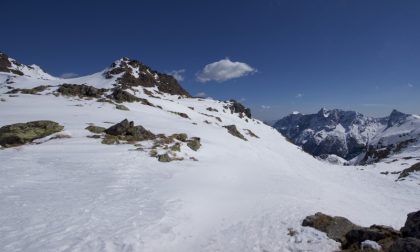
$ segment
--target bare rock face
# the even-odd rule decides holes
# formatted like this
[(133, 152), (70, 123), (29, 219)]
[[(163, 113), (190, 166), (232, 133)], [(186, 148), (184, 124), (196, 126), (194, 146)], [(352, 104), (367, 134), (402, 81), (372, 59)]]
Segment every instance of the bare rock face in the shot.
[[(405, 223), (404, 227), (401, 228), (401, 232), (403, 237), (411, 237), (415, 238), (420, 239), (420, 209), (419, 211), (410, 213), (407, 215), (407, 219)], [(416, 164), (419, 165), (420, 163)]]
[[(400, 232), (388, 226), (377, 225), (373, 225), (369, 227), (361, 227), (354, 224), (342, 217), (333, 217), (320, 213), (306, 217), (301, 226), (309, 226), (326, 233), (328, 237), (341, 243), (342, 251), (349, 252), (374, 251), (395, 252), (420, 252), (420, 239), (418, 239), (420, 235), (420, 211), (419, 211), (408, 214), (406, 222)], [(375, 245), (374, 248), (370, 247), (366, 248), (366, 244)]]
[(417, 239), (409, 237), (407, 238), (401, 238), (399, 239), (390, 247), (389, 252), (420, 252), (420, 239)]
[[(0, 52), (0, 72), (4, 72), (13, 73), (19, 75), (24, 75), (23, 72), (19, 71), (20, 70), (14, 69), (12, 67), (12, 63), (9, 58), (8, 55), (4, 54), (5, 53)], [(16, 65), (20, 65), (20, 64), (16, 62), (12, 62)]]
[(112, 78), (115, 76), (120, 76), (117, 78), (117, 82), (122, 89), (126, 89), (132, 87), (136, 87), (140, 86), (145, 87), (157, 87), (159, 91), (173, 95), (179, 95), (187, 97), (191, 97), (189, 93), (184, 89), (182, 87), (173, 76), (161, 73), (156, 71), (136, 60), (131, 60), (127, 58), (123, 58), (113, 63), (108, 71), (104, 73), (105, 78)]
[(152, 140), (156, 138), (155, 134), (147, 130), (143, 127), (139, 125), (135, 126), (133, 121), (129, 121), (125, 118), (124, 120), (110, 127), (104, 131), (106, 134), (117, 137), (119, 141), (120, 140), (133, 141), (137, 141)]
[[(405, 178), (406, 177), (410, 175), (411, 173), (416, 172), (420, 172), (420, 162), (418, 163), (417, 163), (408, 168), (403, 170), (400, 174), (398, 178), (399, 179)], [(418, 217), (417, 216), (417, 220), (418, 230), (420, 230), (420, 220), (419, 222), (420, 217)], [(416, 238), (419, 238), (420, 240), (420, 235)], [(420, 233), (420, 231), (416, 231), (419, 233)], [(419, 216), (420, 216), (420, 214), (418, 214)], [(413, 212), (412, 214), (414, 214)], [(407, 220), (408, 222), (408, 219)]]
[(388, 226), (373, 225), (369, 227), (363, 227), (355, 228), (346, 233), (344, 242), (342, 242), (342, 248), (345, 249), (350, 249), (348, 248), (356, 249), (360, 248), (362, 242), (368, 240), (376, 242), (381, 245), (382, 249), (388, 249), (392, 245), (394, 241), (400, 237), (400, 232), (399, 232)]
[(90, 86), (83, 84), (68, 84), (67, 83), (60, 85), (60, 86), (57, 90), (58, 93), (65, 96), (76, 96), (82, 98), (99, 98), (108, 90), (106, 89), (99, 89), (92, 86)]
[(230, 100), (230, 104), (224, 107), (225, 109), (229, 109), (232, 113), (239, 113), (240, 117), (247, 116), (245, 117), (251, 118), (251, 110), (235, 100), (231, 99), (233, 100)]

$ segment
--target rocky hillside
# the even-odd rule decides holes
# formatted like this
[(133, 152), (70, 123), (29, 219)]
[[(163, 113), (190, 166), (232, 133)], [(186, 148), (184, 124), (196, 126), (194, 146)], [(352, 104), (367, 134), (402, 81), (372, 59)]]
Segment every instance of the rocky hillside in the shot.
[(420, 116), (405, 114), (395, 110), (391, 112), (390, 116), (383, 118), (375, 118), (369, 117), (354, 111), (345, 111), (336, 109), (328, 110), (323, 108), (318, 113), (305, 115), (298, 113), (294, 113), (287, 116), (276, 122), (273, 126), (293, 143), (303, 148), (303, 150), (315, 156), (319, 156), (325, 158), (329, 155), (335, 155), (348, 160), (355, 158), (354, 162), (363, 164), (378, 161), (392, 154), (400, 151), (419, 139), (419, 134)]
[[(406, 213), (416, 211), (420, 204), (419, 175), (419, 158), (404, 159), (359, 167), (347, 167), (319, 161), (286, 140), (278, 131), (253, 118), (250, 110), (235, 100), (223, 101), (191, 97), (172, 77), (158, 72), (137, 61), (123, 58), (98, 73), (71, 79), (63, 79), (52, 76), (34, 66), (27, 66), (3, 55), (0, 79), (0, 251), (154, 251), (338, 251), (340, 244), (318, 230), (300, 225), (307, 215), (322, 212), (347, 218), (364, 227), (377, 223), (391, 226), (396, 229), (404, 225)], [(392, 129), (406, 125), (405, 120), (393, 120), (387, 136), (393, 136)], [(381, 140), (382, 144), (392, 142)]]

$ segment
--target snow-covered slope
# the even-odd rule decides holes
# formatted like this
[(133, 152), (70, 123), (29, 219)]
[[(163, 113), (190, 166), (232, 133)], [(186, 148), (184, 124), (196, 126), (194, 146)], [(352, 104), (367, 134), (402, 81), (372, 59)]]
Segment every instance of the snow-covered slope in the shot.
[[(414, 177), (398, 182), (394, 181), (397, 175), (384, 176), (380, 171), (401, 169), (417, 161), (410, 158), (405, 166), (397, 162), (364, 167), (333, 166), (317, 160), (289, 142), (274, 129), (257, 120), (248, 117), (239, 105), (210, 99), (190, 98), (174, 85), (169, 88), (181, 94), (166, 93), (158, 80), (149, 86), (131, 84), (125, 91), (149, 102), (123, 102), (129, 111), (117, 110), (114, 102), (107, 100), (113, 89), (133, 83), (119, 80), (126, 71), (108, 77), (109, 68), (97, 74), (73, 79), (47, 78), (43, 80), (9, 73), (0, 73), (0, 126), (43, 119), (55, 121), (64, 126), (64, 132), (72, 138), (54, 139), (38, 144), (30, 144), (0, 150), (0, 251), (335, 251), (339, 245), (314, 229), (300, 227), (304, 216), (320, 211), (333, 215), (345, 216), (361, 226), (379, 223), (399, 227), (403, 225), (407, 214), (420, 206), (420, 190), (418, 178)], [(132, 144), (105, 145), (98, 139), (88, 137), (91, 133), (84, 128), (90, 124), (108, 127), (126, 118), (157, 134), (185, 133), (190, 137), (200, 137), (202, 146), (195, 152), (183, 144), (178, 155), (184, 160), (165, 163), (150, 155), (151, 141), (140, 142), (141, 148)], [(62, 83), (83, 84), (105, 90), (101, 98), (64, 96), (57, 91)], [(247, 141), (229, 134), (226, 125), (234, 125)], [(29, 89), (43, 84), (47, 88), (35, 94), (25, 94), (21, 89)], [(136, 79), (142, 77), (133, 68), (131, 74)], [(290, 229), (297, 230), (296, 235), (288, 235)], [(5, 81), (13, 76), (13, 83)]]

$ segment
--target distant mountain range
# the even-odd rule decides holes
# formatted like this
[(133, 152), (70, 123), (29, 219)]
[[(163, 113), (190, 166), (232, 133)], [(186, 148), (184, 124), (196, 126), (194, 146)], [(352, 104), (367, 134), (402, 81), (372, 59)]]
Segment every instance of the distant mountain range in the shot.
[(334, 109), (330, 110), (323, 108), (317, 113), (305, 115), (297, 112), (295, 112), (281, 119), (274, 123), (273, 127), (281, 133), (294, 144), (301, 146), (303, 150), (315, 156), (326, 158), (330, 155), (335, 155), (350, 161), (354, 164), (364, 164), (378, 161), (392, 154), (400, 151), (416, 143), (420, 137), (420, 116), (407, 114), (393, 110), (389, 116), (381, 118), (377, 118), (369, 117), (354, 111), (346, 111), (338, 109)]

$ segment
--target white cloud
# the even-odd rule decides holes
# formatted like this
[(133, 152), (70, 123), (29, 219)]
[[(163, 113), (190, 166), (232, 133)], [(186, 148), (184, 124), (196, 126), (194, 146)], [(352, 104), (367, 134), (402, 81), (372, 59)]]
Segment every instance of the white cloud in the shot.
[(409, 83), (406, 85), (410, 88), (413, 88), (415, 86), (411, 83)]
[(227, 58), (219, 61), (208, 64), (197, 74), (197, 80), (204, 83), (205, 82), (212, 81), (223, 82), (232, 79), (241, 77), (258, 71), (245, 63), (239, 62), (234, 62)]
[(70, 72), (68, 73), (64, 73), (59, 76), (61, 78), (68, 79), (78, 77), (79, 75), (75, 73)]
[(185, 69), (181, 69), (179, 70), (175, 70), (168, 72), (168, 74), (173, 76), (177, 81), (182, 81), (184, 80), (184, 76), (183, 75), (186, 71)]
[(296, 98), (302, 98), (303, 96), (303, 94), (302, 93), (298, 93), (296, 96)]
[(204, 92), (200, 92), (198, 93), (194, 96), (199, 97), (204, 97), (202, 98), (206, 97), (206, 93)]
[(264, 109), (269, 109), (272, 107), (268, 105), (261, 105), (261, 108)]

